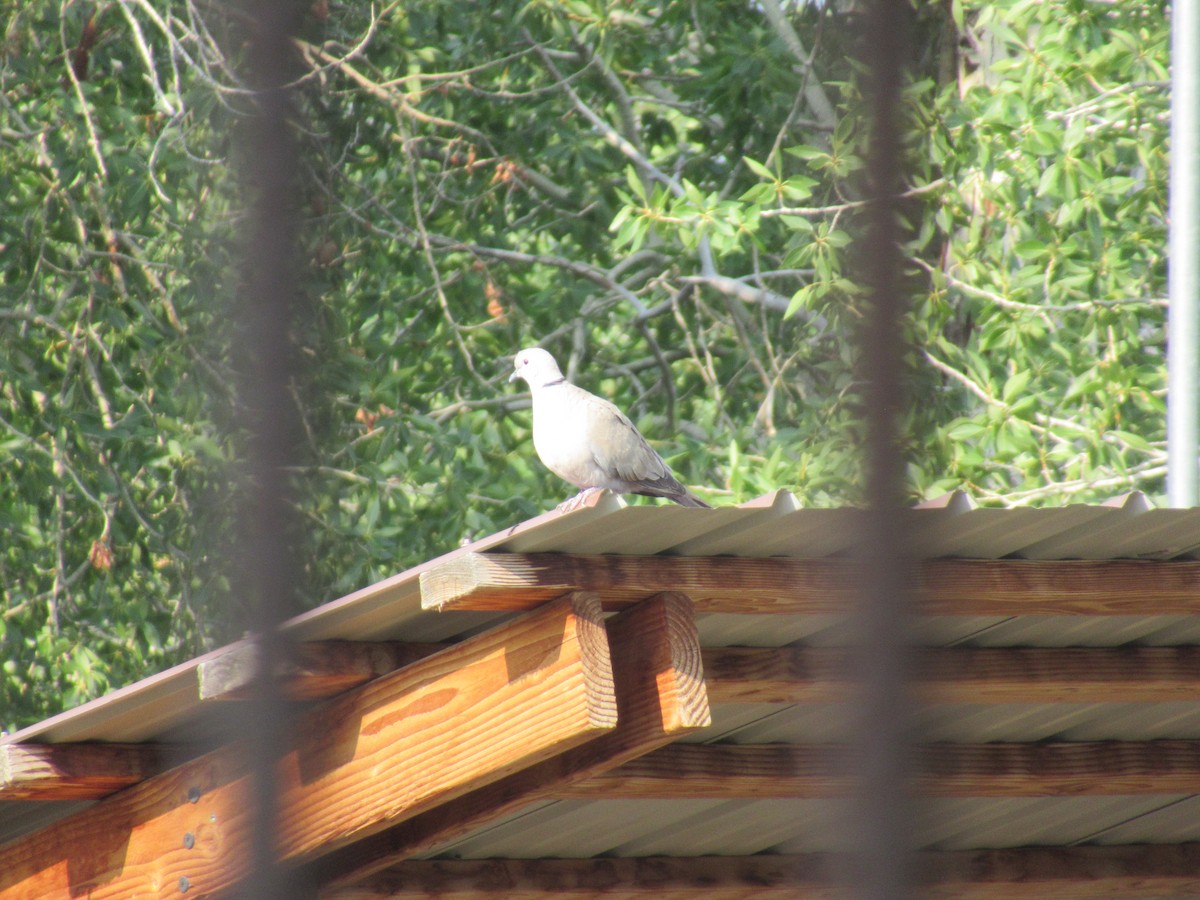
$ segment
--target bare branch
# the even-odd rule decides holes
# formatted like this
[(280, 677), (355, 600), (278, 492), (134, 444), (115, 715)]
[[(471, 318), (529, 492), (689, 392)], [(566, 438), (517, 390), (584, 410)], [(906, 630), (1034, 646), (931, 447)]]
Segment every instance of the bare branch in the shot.
[(754, 287), (736, 279), (718, 274), (713, 275), (681, 276), (677, 280), (686, 284), (700, 284), (709, 286), (722, 293), (749, 304), (760, 304), (775, 312), (785, 313), (790, 305), (790, 300), (775, 292)]
[[(1166, 308), (1168, 304), (1167, 298), (1132, 298), (1108, 300), (1091, 299), (1072, 304), (1031, 304), (1012, 300), (997, 293), (965, 283), (941, 269), (938, 274), (950, 286), (964, 293), (977, 298), (987, 300), (1002, 308), (1014, 311), (1032, 313), (1094, 311), (1099, 308), (1123, 306), (1148, 306)], [(932, 274), (936, 271), (930, 264), (917, 257), (910, 260), (919, 267)]]
[(665, 173), (644, 156), (642, 152), (587, 105), (562, 74), (546, 49), (532, 37), (528, 30), (523, 30), (523, 36), (532, 46), (544, 65), (556, 80), (561, 88), (571, 100), (576, 109), (602, 134), (605, 140), (633, 162), (641, 170), (666, 186), (677, 196), (683, 196), (683, 189), (676, 178)]
[[(778, 0), (761, 0), (762, 9), (768, 21), (792, 54), (797, 58), (806, 73), (810, 73), (813, 68), (813, 60), (782, 10)], [(822, 128), (831, 129), (836, 125), (836, 114), (818, 79), (806, 76), (804, 86), (804, 96)]]
[(577, 29), (572, 24), (571, 29), (573, 44), (586, 64), (596, 67), (604, 84), (614, 99), (621, 123), (621, 132), (640, 154), (645, 155), (645, 148), (641, 139), (639, 119), (635, 112), (629, 95), (624, 86), (604, 60), (593, 52), (592, 48), (583, 43), (579, 37)]

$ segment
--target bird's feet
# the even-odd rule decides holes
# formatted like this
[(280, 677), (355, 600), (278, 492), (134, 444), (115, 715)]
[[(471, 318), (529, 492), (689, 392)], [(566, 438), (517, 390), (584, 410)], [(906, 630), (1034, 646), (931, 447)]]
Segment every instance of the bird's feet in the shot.
[(597, 487), (588, 487), (581, 491), (576, 495), (561, 503), (556, 508), (559, 513), (565, 513), (573, 511), (581, 507), (590, 496), (603, 490), (603, 488)]

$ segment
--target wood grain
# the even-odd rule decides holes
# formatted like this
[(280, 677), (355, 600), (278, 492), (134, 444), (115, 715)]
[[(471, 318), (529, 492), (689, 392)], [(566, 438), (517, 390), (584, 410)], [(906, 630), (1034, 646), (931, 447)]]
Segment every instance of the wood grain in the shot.
[(161, 771), (164, 752), (156, 745), (128, 744), (80, 743), (76, 744), (0, 744), (0, 800), (58, 800), (91, 799), (104, 796), (139, 782)]
[[(825, 615), (847, 613), (859, 599), (857, 564), (852, 560), (772, 558), (466, 553), (432, 567), (420, 575), (422, 605), (427, 609), (526, 610), (573, 589), (598, 593), (606, 609), (616, 610), (661, 591), (680, 591), (692, 598), (698, 613)], [(934, 559), (919, 564), (917, 590), (922, 614), (948, 616), (1068, 615), (1089, 616), (1200, 614), (1200, 562), (1108, 560), (1102, 561), (1050, 561)]]
[[(916, 692), (923, 703), (972, 705), (1016, 703), (1071, 704), (1197, 701), (1200, 697), (1200, 646), (1174, 647), (1066, 648), (930, 648), (920, 651)], [(855, 687), (846, 673), (846, 655), (843, 649), (791, 647), (776, 648), (740, 647), (703, 648), (702, 655), (708, 701), (713, 704), (827, 704), (853, 701)], [(151, 744), (0, 744), (0, 799), (41, 800), (99, 799), (162, 771), (160, 749)], [(312, 699), (354, 688), (409, 662), (443, 649), (445, 645), (333, 641), (299, 645), (298, 662), (279, 674), (288, 697)], [(210, 699), (228, 700), (243, 697), (253, 656), (239, 644), (209, 672)]]
[[(331, 850), (560, 753), (615, 727), (617, 710), (607, 638), (595, 597), (572, 595), (323, 704), (300, 722), (294, 747), (276, 768), (281, 810), (277, 837), (283, 858), (301, 860)], [(249, 765), (241, 747), (224, 748), (143, 782), (0, 849), (0, 898), (155, 896), (178, 891), (179, 879), (186, 878), (192, 897), (226, 890), (244, 876), (252, 816)]]
[(1030, 900), (1043, 897), (1058, 900), (1088, 900), (1100, 898), (1200, 897), (1200, 843), (1186, 843), (1175, 845), (1151, 845), (1048, 847), (920, 853), (917, 858), (924, 875), (921, 897), (961, 900)]
[[(1145, 742), (1094, 742), (954, 744), (946, 743), (921, 746), (916, 752), (914, 792), (926, 797), (1041, 797), (1200, 794), (1200, 741), (1166, 740)], [(676, 744), (651, 753), (613, 770), (561, 788), (557, 795), (564, 798), (619, 799), (718, 799), (825, 798), (848, 796), (854, 786), (848, 762), (850, 749), (840, 745), (782, 745)]]
[(845, 897), (844, 888), (832, 883), (826, 872), (826, 859), (815, 856), (784, 856), (673, 858), (669, 857), (523, 860), (456, 860), (410, 861), (358, 883), (322, 893), (322, 900), (380, 900), (384, 898), (446, 898), (450, 900), (548, 900), (554, 898), (652, 898), (656, 900), (689, 900), (715, 898), (774, 900)]
[(698, 612), (791, 613), (802, 611), (818, 613), (841, 613), (848, 596), (845, 562), (828, 560), (755, 559), (728, 557), (642, 557), (609, 555), (591, 556), (564, 554), (462, 554), (420, 574), (422, 605), (428, 609), (510, 610), (535, 606), (586, 582), (601, 597), (606, 609), (621, 609), (657, 593), (674, 590), (691, 598)]
[[(916, 693), (923, 703), (958, 704), (1043, 703), (1047, 704), (1200, 701), (1200, 647), (1130, 647), (1114, 648), (929, 648), (919, 651)], [(785, 704), (850, 702), (854, 698), (854, 684), (848, 673), (847, 651), (836, 648), (808, 648), (794, 646), (779, 648), (724, 647), (703, 649), (704, 663), (711, 703), (764, 703)]]
[[(327, 699), (444, 649), (446, 645), (393, 642), (331, 641), (299, 643), (294, 649), (294, 656), (276, 673), (286, 697), (295, 700)], [(198, 690), (201, 701), (243, 700), (247, 698), (257, 672), (257, 645), (247, 641), (233, 645), (224, 652), (201, 663), (197, 668)]]
[(501, 780), (322, 859), (313, 868), (313, 878), (330, 889), (346, 885), (404, 859), (440, 847), (501, 816), (554, 796), (559, 787), (607, 770), (638, 757), (681, 736), (711, 724), (692, 605), (679, 594), (663, 594), (642, 603), (607, 621), (619, 711), (617, 728), (595, 740)]
[[(500, 896), (510, 900), (549, 900), (553, 898), (582, 898), (680, 900), (702, 897), (712, 900), (831, 900), (846, 897), (846, 886), (837, 882), (836, 873), (844, 870), (842, 860), (831, 854), (761, 855), (746, 857), (668, 857), (518, 860), (427, 860), (407, 862), (353, 885), (325, 892), (322, 900), (368, 900), (439, 897), (445, 900), (486, 900)], [(922, 897), (970, 900), (1002, 900), (1179, 897), (1200, 897), (1200, 843), (1176, 845), (1140, 845), (925, 852), (918, 854)]]

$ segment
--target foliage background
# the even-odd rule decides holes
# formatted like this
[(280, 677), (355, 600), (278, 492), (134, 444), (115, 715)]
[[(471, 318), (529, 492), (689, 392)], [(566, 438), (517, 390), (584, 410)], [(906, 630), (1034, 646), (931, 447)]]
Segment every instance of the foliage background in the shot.
[[(307, 429), (296, 472), (306, 601), (314, 605), (549, 508), (566, 492), (533, 458), (526, 401), (505, 383), (513, 352), (528, 343), (548, 346), (581, 384), (617, 399), (687, 481), (719, 505), (788, 487), (809, 505), (853, 504), (859, 495), (853, 341), (861, 301), (850, 244), (857, 228), (864, 129), (852, 60), (856, 18), (852, 3), (569, 0), (476, 4), (422, 0), (381, 7), (318, 0), (305, 9), (296, 123), (306, 163), (300, 194), (306, 295), (316, 313), (293, 336), (310, 361), (311, 379), (294, 392)], [(229, 367), (228, 309), (239, 277), (238, 133), (248, 105), (238, 77), (237, 9), (205, 0), (28, 1), (0, 13), (0, 184), (8, 206), (0, 226), (0, 434), (6, 477), (0, 480), (0, 726), (20, 727), (238, 636), (245, 616), (226, 566), (236, 403)], [(911, 261), (909, 485), (914, 500), (962, 487), (986, 504), (1093, 502), (1133, 488), (1161, 495), (1164, 471), (1164, 328), (1168, 22), (1165, 2), (950, 1), (917, 5), (917, 49), (909, 69), (908, 254)]]

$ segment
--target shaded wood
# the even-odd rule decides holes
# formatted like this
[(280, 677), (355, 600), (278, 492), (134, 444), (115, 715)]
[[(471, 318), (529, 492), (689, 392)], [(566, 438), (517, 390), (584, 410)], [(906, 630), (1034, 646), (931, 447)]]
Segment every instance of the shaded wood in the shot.
[(161, 770), (162, 756), (161, 748), (155, 745), (139, 744), (74, 743), (68, 744), (11, 744), (0, 744), (0, 800), (76, 800), (102, 797), (144, 780)]
[(927, 703), (1117, 703), (1189, 701), (1200, 700), (1200, 647), (1126, 647), (1112, 648), (941, 648), (921, 651), (918, 695)]
[[(1006, 703), (1093, 703), (1194, 701), (1200, 698), (1200, 646), (1174, 647), (1066, 648), (928, 648), (918, 652), (919, 680), (914, 690), (925, 703), (983, 704)], [(704, 663), (711, 703), (833, 703), (853, 700), (853, 684), (847, 676), (847, 652), (834, 648), (791, 647), (777, 648), (724, 647), (704, 649)]]
[[(560, 897), (655, 898), (686, 900), (700, 896), (713, 900), (741, 900), (746, 897), (827, 900), (846, 896), (846, 887), (836, 882), (838, 857), (830, 854), (765, 855), (742, 857), (667, 857), (521, 860), (412, 860), (349, 886), (323, 892), (323, 900), (378, 900), (436, 896), (452, 900), (483, 900), (500, 896), (510, 900), (539, 900)], [(972, 900), (1028, 900), (1041, 897), (1068, 898), (1200, 896), (1200, 843), (1176, 845), (1144, 845), (926, 852), (917, 855), (922, 876), (920, 897)]]
[[(845, 613), (860, 595), (854, 562), (840, 559), (820, 559), (539, 554), (464, 553), (433, 566), (420, 575), (423, 608), (524, 611), (574, 589), (599, 593), (606, 609), (617, 610), (660, 591), (683, 591), (694, 601), (698, 613), (815, 615)], [(1051, 561), (934, 559), (920, 563), (917, 589), (922, 614), (977, 616), (1040, 615), (1145, 615), (1149, 608), (1157, 615), (1200, 614), (1200, 561)]]
[(435, 860), (409, 861), (355, 884), (322, 893), (322, 900), (381, 900), (385, 898), (439, 897), (454, 900), (537, 900), (561, 897), (650, 898), (666, 900), (693, 900), (698, 897), (779, 900), (845, 897), (845, 888), (834, 884), (827, 874), (827, 860), (819, 855), (765, 856), (747, 857), (672, 857), (518, 860)]
[(1083, 900), (1105, 897), (1171, 897), (1200, 896), (1200, 843), (1187, 843), (1175, 845), (1151, 845), (1052, 847), (919, 853), (918, 858), (925, 877), (921, 893), (923, 897), (969, 900), (1030, 900), (1041, 897)]
[[(294, 655), (277, 675), (286, 698), (296, 700), (327, 699), (444, 649), (448, 645), (393, 642), (364, 642), (332, 640), (300, 643), (294, 649)], [(200, 664), (197, 669), (199, 697), (203, 701), (242, 700), (247, 699), (257, 671), (257, 647), (253, 642), (245, 641), (234, 645), (224, 652)]]
[[(915, 791), (927, 797), (1033, 797), (1190, 794), (1200, 792), (1200, 741), (1167, 740), (1144, 742), (1104, 742), (952, 744), (942, 743), (918, 747)], [(848, 796), (853, 786), (848, 748), (841, 745), (786, 745), (676, 744), (653, 752), (616, 769), (564, 787), (556, 793), (560, 798), (623, 799), (670, 799), (820, 798)]]
[(643, 557), (608, 555), (465, 553), (424, 571), (419, 578), (424, 609), (512, 610), (530, 608), (573, 589), (571, 585), (588, 582), (601, 597), (606, 609), (617, 610), (662, 591), (679, 591), (691, 598), (698, 612), (842, 612), (848, 598), (845, 562), (828, 560), (756, 559), (728, 557)]
[(330, 888), (343, 886), (395, 863), (471, 833), (479, 826), (534, 802), (552, 798), (561, 787), (636, 758), (679, 737), (711, 724), (693, 608), (686, 596), (663, 593), (608, 620), (619, 713), (617, 729), (590, 742), (437, 808), (322, 859), (313, 868), (313, 878)]
[(920, 774), (917, 789), (928, 796), (961, 797), (1009, 797), (1191, 794), (1200, 792), (1200, 740), (1162, 740), (1142, 742), (1103, 741), (1024, 744), (996, 743), (970, 745), (942, 744), (923, 747), (919, 755)]
[(703, 661), (711, 704), (752, 703), (789, 704), (842, 702), (851, 698), (850, 687), (846, 679), (846, 651), (835, 648), (807, 648), (791, 646), (779, 648), (744, 647), (703, 648)]
[(825, 746), (700, 744), (675, 744), (655, 751), (610, 771), (562, 788), (555, 795), (561, 799), (745, 799), (839, 797), (847, 795), (854, 785), (846, 762), (847, 748), (838, 744)]
[[(1200, 646), (1174, 647), (1066, 648), (929, 648), (920, 652), (919, 695), (924, 702), (953, 704), (1150, 702), (1191, 701), (1200, 697)], [(0, 744), (0, 799), (44, 800), (97, 799), (141, 781), (160, 770), (158, 749), (149, 744)], [(701, 650), (710, 703), (833, 703), (853, 700), (853, 684), (845, 674), (845, 651), (834, 648), (790, 648), (725, 647)], [(376, 642), (329, 641), (304, 643), (297, 648), (297, 663), (281, 674), (289, 697), (310, 699), (341, 692), (437, 651), (446, 645)], [(254, 658), (247, 645), (239, 644), (201, 669), (201, 686), (209, 685), (208, 699), (240, 699)]]
[[(293, 748), (277, 765), (280, 817), (277, 839), (283, 859), (303, 860), (372, 833), (575, 746), (615, 727), (617, 710), (606, 633), (595, 597), (572, 595), (325, 703), (299, 721)], [(185, 877), (192, 896), (225, 891), (245, 876), (252, 823), (250, 765), (241, 746), (226, 747), (147, 780), (0, 849), (0, 899), (88, 895), (93, 898), (156, 895)]]

